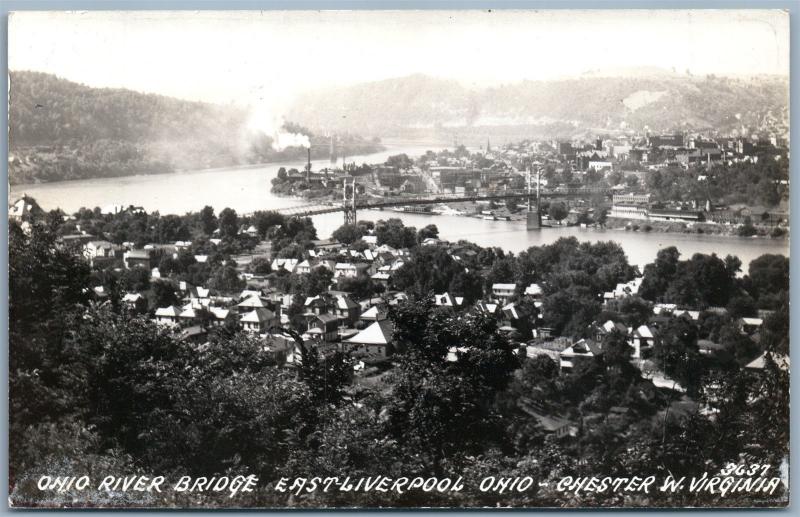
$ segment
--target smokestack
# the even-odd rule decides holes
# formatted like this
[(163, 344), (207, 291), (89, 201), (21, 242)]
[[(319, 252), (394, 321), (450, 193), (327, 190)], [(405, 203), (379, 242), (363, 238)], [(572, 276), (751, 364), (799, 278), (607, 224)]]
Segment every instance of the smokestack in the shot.
[(307, 154), (308, 158), (307, 165), (307, 169), (306, 167), (307, 173), (306, 177), (307, 181), (309, 178), (311, 167), (311, 154), (310, 145), (307, 149)]

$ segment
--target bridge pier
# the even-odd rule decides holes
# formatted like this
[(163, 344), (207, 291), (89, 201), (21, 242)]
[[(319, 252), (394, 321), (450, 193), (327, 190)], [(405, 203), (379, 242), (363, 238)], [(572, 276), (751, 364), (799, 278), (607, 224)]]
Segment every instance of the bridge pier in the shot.
[(537, 206), (536, 210), (528, 211), (527, 214), (527, 224), (526, 226), (527, 230), (541, 229), (542, 225), (541, 224), (541, 215), (539, 210)]
[(343, 201), (344, 225), (350, 225), (355, 226), (357, 222), (356, 211), (356, 188), (355, 177), (351, 183), (350, 198), (348, 198), (348, 184), (346, 178), (343, 184)]

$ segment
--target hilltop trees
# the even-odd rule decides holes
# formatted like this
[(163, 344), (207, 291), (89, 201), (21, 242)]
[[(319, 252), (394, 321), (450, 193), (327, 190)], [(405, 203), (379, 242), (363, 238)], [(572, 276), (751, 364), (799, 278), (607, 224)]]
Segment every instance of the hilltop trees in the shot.
[(201, 228), (204, 234), (210, 235), (217, 229), (218, 225), (217, 219), (214, 213), (214, 209), (210, 206), (206, 205), (200, 212), (200, 220)]
[(355, 225), (342, 225), (332, 233), (332, 237), (343, 244), (351, 244), (360, 239), (363, 235), (362, 227)]
[(457, 276), (464, 272), (464, 267), (456, 262), (451, 255), (447, 253), (445, 249), (437, 246), (423, 246), (416, 249), (411, 259), (399, 268), (392, 277), (392, 281), (397, 288), (406, 291), (415, 293), (421, 296), (431, 292), (440, 294), (446, 292)]
[(377, 244), (381, 245), (385, 244), (395, 248), (410, 248), (415, 246), (417, 241), (416, 236), (416, 228), (412, 227), (406, 227), (400, 219), (391, 218), (385, 221), (380, 221), (375, 230), (375, 234), (377, 238)]
[(738, 289), (736, 274), (740, 269), (741, 263), (736, 257), (727, 256), (724, 261), (714, 254), (708, 255), (696, 254), (686, 261), (679, 261), (680, 254), (674, 246), (659, 251), (655, 262), (646, 266), (640, 292), (643, 298), (654, 301), (662, 301), (693, 307), (726, 306)]

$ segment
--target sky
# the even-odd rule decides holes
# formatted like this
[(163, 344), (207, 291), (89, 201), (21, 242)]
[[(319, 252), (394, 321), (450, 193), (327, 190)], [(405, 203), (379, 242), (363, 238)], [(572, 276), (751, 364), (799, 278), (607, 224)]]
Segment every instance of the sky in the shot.
[(9, 25), (9, 69), (47, 72), (94, 87), (120, 87), (192, 100), (250, 105), (267, 102), (273, 105), (289, 104), (297, 92), (419, 73), (458, 80), (467, 85), (485, 85), (576, 76), (588, 71), (648, 66), (697, 75), (789, 74), (789, 13), (775, 10), (637, 11), (492, 11), (419, 11), (103, 12), (18, 12), (11, 15)]

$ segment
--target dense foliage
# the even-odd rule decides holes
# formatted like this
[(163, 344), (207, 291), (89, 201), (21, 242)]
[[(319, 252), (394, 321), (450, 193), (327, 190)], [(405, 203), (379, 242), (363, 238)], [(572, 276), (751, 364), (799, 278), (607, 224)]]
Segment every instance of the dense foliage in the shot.
[[(613, 497), (557, 491), (554, 486), (564, 476), (653, 474), (687, 476), (715, 473), (729, 462), (770, 463), (775, 470), (788, 453), (788, 373), (767, 357), (763, 375), (743, 371), (736, 360), (715, 362), (699, 356), (698, 341), (712, 336), (726, 345), (731, 356), (751, 357), (738, 333), (730, 333), (731, 322), (706, 311), (697, 325), (686, 318), (672, 318), (662, 329), (653, 359), (686, 393), (658, 386), (632, 362), (626, 337), (615, 330), (602, 339), (603, 354), (577, 363), (566, 373), (548, 356), (519, 354), (491, 315), (435, 307), (426, 291), (452, 287), (481, 263), (500, 281), (543, 284), (546, 321), (561, 332), (579, 334), (604, 309), (632, 325), (647, 317), (650, 302), (635, 298), (601, 309), (596, 295), (632, 277), (634, 272), (618, 245), (562, 239), (549, 246), (534, 247), (517, 256), (462, 243), (463, 265), (446, 256), (438, 246), (415, 246), (405, 274), (412, 297), (388, 311), (397, 355), (367, 377), (354, 376), (352, 359), (345, 353), (322, 354), (312, 347), (300, 346), (300, 362), (290, 369), (280, 354), (265, 352), (261, 340), (224, 328), (200, 345), (176, 336), (115, 302), (91, 302), (85, 289), (99, 273), (57, 241), (56, 226), (39, 222), (27, 233), (12, 223), (9, 236), (10, 410), (10, 496), (15, 504), (229, 506), (227, 494), (126, 493), (109, 496), (68, 491), (48, 500), (36, 487), (37, 476), (116, 473), (209, 476), (257, 475), (260, 488), (233, 500), (236, 506), (528, 506), (675, 506), (712, 504), (736, 506), (755, 502), (749, 494), (621, 494)], [(788, 353), (788, 294), (773, 300), (769, 291), (785, 286), (789, 263), (768, 255), (752, 263), (747, 278), (735, 279), (739, 261), (699, 255), (682, 262), (674, 251), (664, 250), (650, 270), (657, 280), (654, 291), (690, 296), (676, 273), (686, 274), (709, 290), (697, 304), (738, 293), (775, 306), (758, 345), (776, 353)], [(307, 476), (464, 476), (466, 488), (460, 492), (370, 493), (281, 493), (273, 490), (280, 477)], [(310, 223), (263, 212), (246, 221), (276, 243), (303, 247), (316, 232)], [(530, 476), (547, 485), (525, 492), (479, 492), (476, 481), (488, 476)], [(312, 296), (330, 282), (330, 272), (311, 275), (301, 283), (286, 278), (288, 290)], [(213, 210), (175, 220), (196, 237), (215, 226)], [(130, 231), (153, 232), (160, 218), (119, 217)], [(574, 432), (560, 437), (544, 426), (542, 413), (569, 422)], [(86, 225), (115, 225), (115, 221), (84, 211)], [(130, 275), (117, 281), (146, 288), (146, 279)], [(233, 249), (249, 238), (241, 233), (222, 247)], [(218, 215), (221, 230), (228, 218), (243, 222), (234, 212)], [(534, 317), (536, 308), (518, 298), (521, 310)], [(223, 252), (216, 271), (230, 267)], [(165, 299), (175, 294), (159, 290), (151, 295)]]

